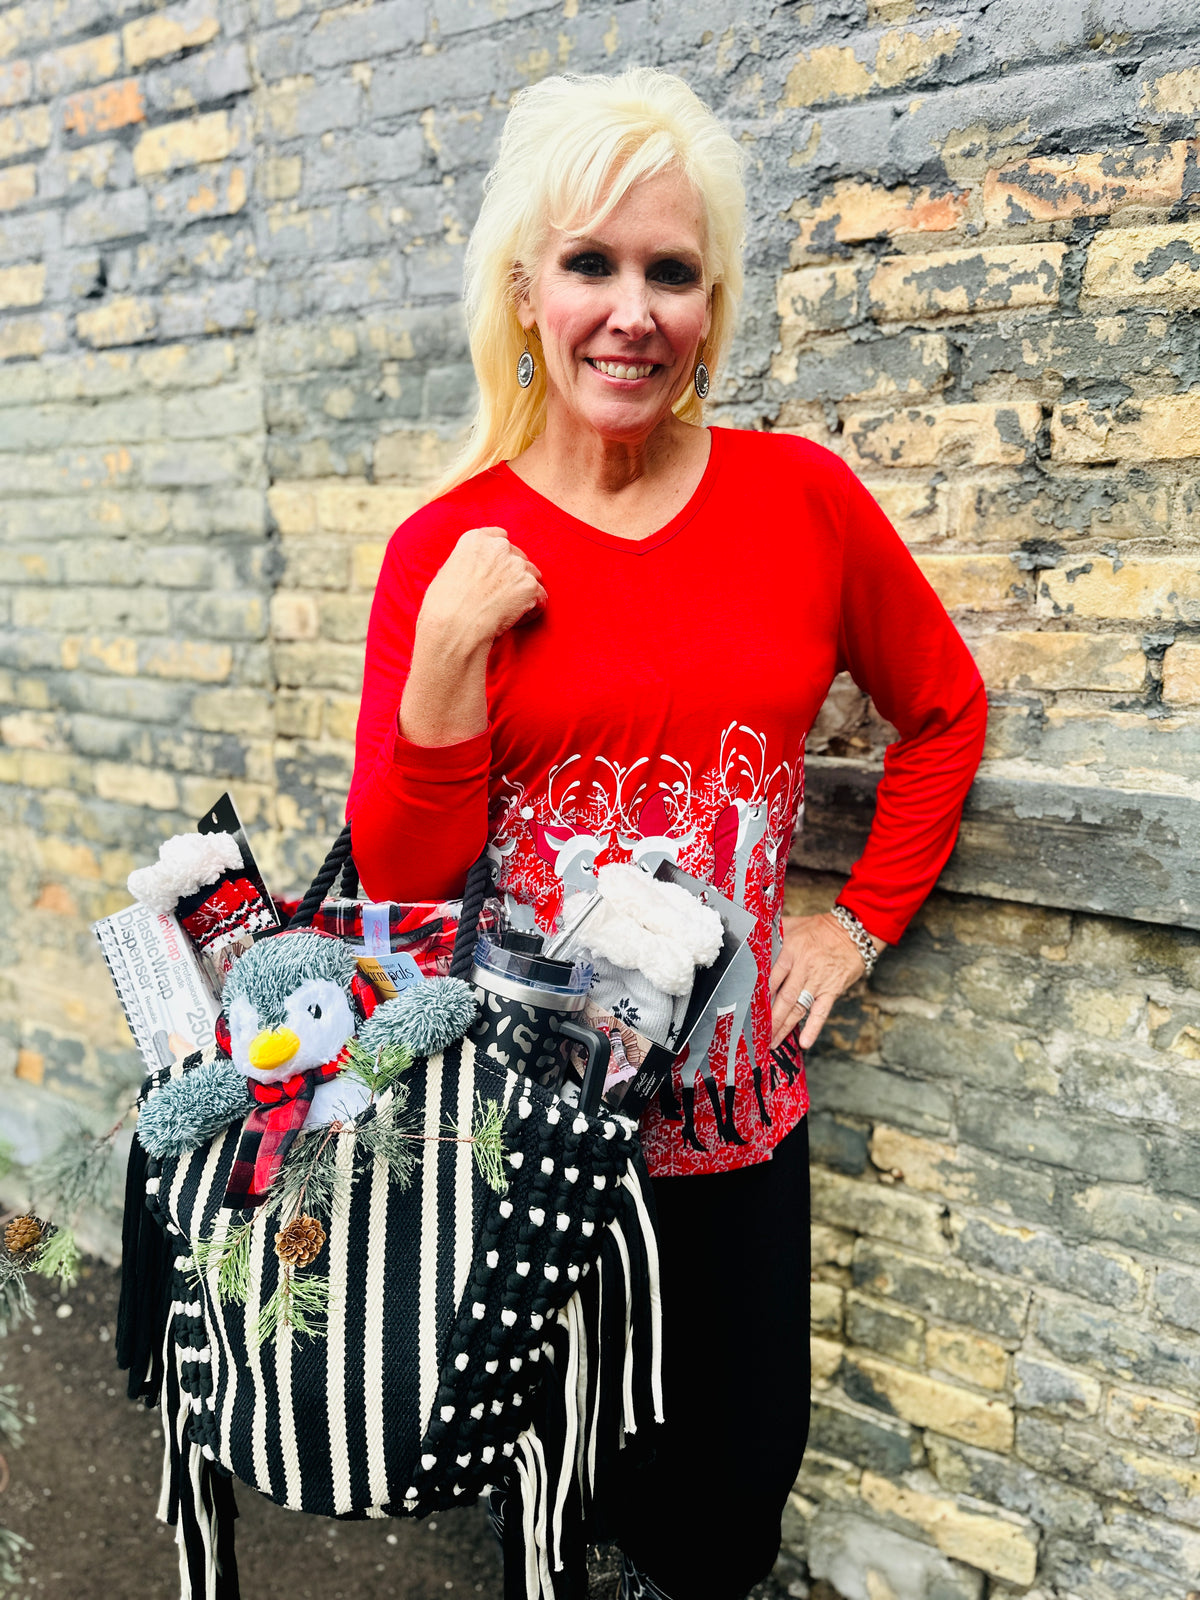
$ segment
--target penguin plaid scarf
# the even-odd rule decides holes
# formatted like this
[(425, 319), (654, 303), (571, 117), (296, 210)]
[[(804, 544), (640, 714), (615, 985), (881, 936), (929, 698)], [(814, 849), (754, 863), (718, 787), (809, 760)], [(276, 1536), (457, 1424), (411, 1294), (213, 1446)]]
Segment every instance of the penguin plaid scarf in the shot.
[(340, 1073), (347, 1055), (345, 1048), (334, 1061), (276, 1083), (249, 1082), (250, 1094), (257, 1104), (246, 1119), (226, 1189), (225, 1205), (235, 1210), (256, 1207), (264, 1201), (268, 1188), (278, 1173), (288, 1150), (305, 1121), (316, 1086)]

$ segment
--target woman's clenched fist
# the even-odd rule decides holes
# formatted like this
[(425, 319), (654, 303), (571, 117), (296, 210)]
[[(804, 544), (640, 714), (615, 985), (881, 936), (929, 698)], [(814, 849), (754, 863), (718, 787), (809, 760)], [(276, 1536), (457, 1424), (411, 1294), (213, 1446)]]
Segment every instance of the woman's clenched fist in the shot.
[(469, 650), (485, 645), (544, 606), (547, 598), (538, 570), (500, 527), (483, 527), (465, 531), (427, 589), (418, 618), (418, 630), (435, 632), (442, 639)]

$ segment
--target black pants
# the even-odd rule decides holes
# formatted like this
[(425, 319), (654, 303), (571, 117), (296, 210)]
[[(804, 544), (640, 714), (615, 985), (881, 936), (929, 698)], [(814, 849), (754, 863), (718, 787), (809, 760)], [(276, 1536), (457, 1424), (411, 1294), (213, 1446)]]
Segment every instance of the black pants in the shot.
[(801, 1462), (808, 1430), (810, 1376), (809, 1339), (810, 1238), (807, 1122), (803, 1122), (777, 1146), (771, 1161), (726, 1173), (655, 1179), (662, 1273), (665, 1423), (654, 1431), (654, 1455), (626, 1477), (613, 1531), (633, 1564), (673, 1600), (738, 1600), (769, 1573), (779, 1550), (781, 1513)]

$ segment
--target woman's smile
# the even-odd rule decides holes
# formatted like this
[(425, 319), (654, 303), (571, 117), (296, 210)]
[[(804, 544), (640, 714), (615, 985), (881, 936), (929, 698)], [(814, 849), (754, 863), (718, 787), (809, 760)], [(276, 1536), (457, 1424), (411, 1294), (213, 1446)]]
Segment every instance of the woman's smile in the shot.
[(627, 358), (623, 361), (615, 359), (590, 357), (584, 357), (586, 364), (606, 379), (626, 383), (643, 381), (660, 369), (657, 363), (637, 362)]

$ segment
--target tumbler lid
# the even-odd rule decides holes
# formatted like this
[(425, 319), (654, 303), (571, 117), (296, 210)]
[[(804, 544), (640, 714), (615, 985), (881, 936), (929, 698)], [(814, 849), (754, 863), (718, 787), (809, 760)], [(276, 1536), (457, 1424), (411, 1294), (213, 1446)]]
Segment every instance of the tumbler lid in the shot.
[(503, 973), (511, 979), (542, 989), (554, 990), (566, 995), (586, 994), (593, 975), (592, 964), (586, 960), (566, 961), (542, 956), (542, 935), (509, 929), (498, 946), (485, 936), (479, 937), (474, 954), (474, 964), (479, 970)]

